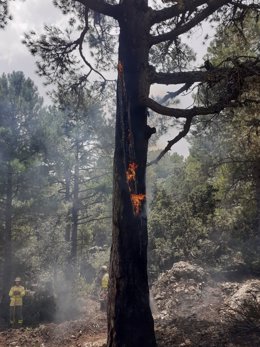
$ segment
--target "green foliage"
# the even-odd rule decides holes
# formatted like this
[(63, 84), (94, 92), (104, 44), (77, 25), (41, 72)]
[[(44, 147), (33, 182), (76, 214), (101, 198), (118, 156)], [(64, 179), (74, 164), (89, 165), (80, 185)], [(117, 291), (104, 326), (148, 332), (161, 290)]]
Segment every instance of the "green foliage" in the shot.
[[(184, 259), (197, 260), (200, 256), (201, 262), (204, 258), (203, 247), (204, 240), (208, 237), (207, 222), (210, 218), (214, 210), (215, 203), (214, 196), (214, 189), (205, 181), (200, 170), (200, 164), (190, 157), (185, 162), (182, 158), (182, 164), (174, 162), (174, 159), (169, 158), (172, 165), (172, 173), (170, 179), (169, 177), (155, 187), (150, 208), (149, 230), (150, 234), (149, 257), (151, 272), (157, 274), (166, 269), (170, 268), (174, 262)], [(175, 159), (179, 159), (175, 154)], [(175, 163), (177, 167), (174, 171)]]
[[(223, 112), (217, 117), (209, 116), (201, 117), (194, 128), (190, 137), (190, 156), (178, 164), (176, 156), (166, 158), (163, 163), (158, 165), (153, 175), (154, 191), (151, 204), (149, 229), (151, 238), (149, 257), (151, 271), (157, 273), (170, 267), (175, 260), (188, 259), (224, 269), (246, 268), (250, 271), (259, 273), (259, 234), (260, 178), (259, 155), (260, 151), (258, 110), (259, 90), (259, 78), (249, 78), (244, 85), (239, 107)], [(243, 43), (238, 28), (233, 26), (219, 27), (216, 38), (210, 45), (208, 57), (214, 66), (223, 61), (229, 56), (246, 55), (255, 56), (259, 55), (259, 22), (255, 22), (250, 14), (244, 24), (248, 39)], [(207, 102), (207, 93), (218, 93), (222, 85), (217, 85), (212, 90), (209, 84), (208, 90), (200, 89), (199, 101)], [(161, 174), (161, 170), (167, 170), (166, 175)]]
[[(56, 318), (65, 319), (73, 309), (71, 303), (82, 292), (92, 289), (92, 283), (101, 265), (107, 263), (110, 243), (111, 218), (112, 162), (111, 157), (113, 142), (112, 137), (113, 126), (109, 120), (104, 120), (99, 101), (91, 99), (88, 92), (72, 93), (59, 92), (54, 105), (47, 108), (42, 108), (42, 101), (32, 81), (25, 78), (22, 72), (15, 72), (9, 75), (3, 75), (0, 80), (0, 130), (1, 134), (0, 145), (0, 203), (1, 214), (4, 218), (0, 220), (0, 238), (5, 241), (6, 219), (7, 173), (12, 173), (12, 194), (11, 205), (12, 213), (10, 217), (12, 251), (9, 256), (13, 269), (12, 278), (19, 275), (23, 280), (28, 290), (35, 283), (40, 289), (46, 281), (54, 284), (56, 293), (60, 292), (60, 283), (65, 283), (68, 288), (67, 306), (64, 312), (60, 311), (60, 303), (55, 299), (56, 310), (49, 319), (42, 311), (47, 304), (48, 292), (26, 298), (26, 309), (35, 322)], [(78, 214), (77, 227), (77, 260), (75, 264), (70, 264), (72, 219), (72, 211), (76, 205)], [(0, 242), (0, 277), (5, 258), (4, 242)], [(101, 249), (94, 252), (90, 250), (96, 246)], [(77, 315), (79, 311), (76, 307), (73, 314)], [(34, 310), (30, 309), (30, 304), (34, 305)], [(77, 180), (78, 186), (74, 185)]]

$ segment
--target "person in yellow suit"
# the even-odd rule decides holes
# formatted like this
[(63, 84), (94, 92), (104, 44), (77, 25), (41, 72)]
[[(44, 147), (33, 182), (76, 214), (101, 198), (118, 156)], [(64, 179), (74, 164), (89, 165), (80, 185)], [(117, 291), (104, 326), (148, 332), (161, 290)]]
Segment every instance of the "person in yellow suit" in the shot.
[(101, 275), (102, 273), (101, 282), (100, 299), (100, 307), (101, 311), (105, 311), (107, 307), (107, 297), (108, 293), (109, 277), (107, 266), (102, 266), (101, 269)]
[(19, 277), (15, 278), (15, 285), (11, 287), (9, 294), (10, 300), (10, 321), (11, 325), (16, 325), (14, 324), (18, 323), (18, 325), (22, 325), (23, 321), (22, 306), (23, 308), (23, 296), (24, 298), (26, 292), (24, 288), (21, 284), (21, 279), (22, 278)]

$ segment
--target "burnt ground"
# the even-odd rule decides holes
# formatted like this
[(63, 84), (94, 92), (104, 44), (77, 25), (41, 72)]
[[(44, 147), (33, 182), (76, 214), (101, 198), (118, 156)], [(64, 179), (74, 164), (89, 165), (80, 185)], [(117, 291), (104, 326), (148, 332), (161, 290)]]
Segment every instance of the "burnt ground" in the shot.
[(172, 269), (161, 275), (152, 288), (155, 303), (156, 315), (156, 334), (159, 347), (246, 347), (260, 347), (260, 280), (253, 278), (246, 278), (231, 281), (227, 278), (215, 279), (202, 268), (185, 262), (179, 262), (174, 265)]
[[(151, 303), (155, 320), (155, 327), (158, 347), (260, 347), (260, 279), (246, 278), (239, 281), (218, 280), (214, 279), (204, 270), (191, 264), (181, 262), (174, 265), (172, 269), (161, 275), (152, 288), (153, 299)], [(59, 324), (48, 324), (33, 328), (10, 329), (0, 332), (0, 347), (106, 347), (106, 319), (105, 314), (99, 311), (99, 307), (96, 301), (88, 299), (84, 319), (69, 321)]]

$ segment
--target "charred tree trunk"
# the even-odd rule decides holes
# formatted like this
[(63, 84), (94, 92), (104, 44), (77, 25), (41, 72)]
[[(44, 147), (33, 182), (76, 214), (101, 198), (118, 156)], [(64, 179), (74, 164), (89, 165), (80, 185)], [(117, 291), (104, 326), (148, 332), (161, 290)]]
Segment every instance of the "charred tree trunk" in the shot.
[(5, 215), (4, 243), (4, 257), (3, 280), (3, 287), (4, 301), (8, 300), (8, 293), (10, 288), (12, 276), (12, 206), (13, 184), (13, 176), (12, 169), (10, 164), (8, 164), (7, 167), (6, 191)]
[(110, 280), (108, 314), (108, 347), (156, 347), (153, 320), (149, 304), (149, 293), (147, 273), (147, 220), (145, 204), (145, 196), (146, 192), (145, 179), (149, 133), (147, 125), (147, 111), (142, 102), (143, 98), (148, 96), (149, 90), (149, 85), (146, 81), (148, 70), (148, 35), (146, 19), (147, 11), (147, 1), (136, 0), (134, 7), (132, 1), (124, 1), (124, 15), (120, 24), (117, 100), (116, 137), (114, 160), (113, 215), (113, 229), (110, 268)]

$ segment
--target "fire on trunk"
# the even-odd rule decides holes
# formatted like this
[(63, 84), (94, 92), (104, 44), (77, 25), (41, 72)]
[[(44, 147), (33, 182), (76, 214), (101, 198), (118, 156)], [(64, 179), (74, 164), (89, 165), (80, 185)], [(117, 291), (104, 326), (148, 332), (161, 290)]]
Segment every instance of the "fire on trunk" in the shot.
[(145, 194), (131, 194), (130, 196), (134, 211), (135, 215), (136, 215), (140, 214), (141, 210), (141, 206), (142, 202), (145, 198)]
[[(138, 167), (138, 165), (134, 162), (130, 163), (129, 162), (129, 166), (127, 171), (126, 174), (128, 185), (131, 181), (135, 181), (136, 179), (136, 171)], [(132, 190), (129, 187), (130, 191)]]
[(136, 171), (138, 167), (138, 165), (134, 162), (130, 162), (128, 168), (126, 172), (126, 178), (128, 183), (130, 194), (130, 196), (134, 212), (135, 215), (139, 215), (141, 211), (141, 205), (145, 198), (145, 194), (138, 194), (135, 192), (136, 188)]

